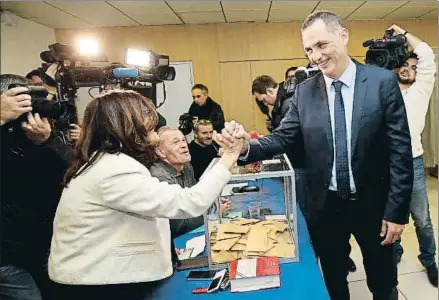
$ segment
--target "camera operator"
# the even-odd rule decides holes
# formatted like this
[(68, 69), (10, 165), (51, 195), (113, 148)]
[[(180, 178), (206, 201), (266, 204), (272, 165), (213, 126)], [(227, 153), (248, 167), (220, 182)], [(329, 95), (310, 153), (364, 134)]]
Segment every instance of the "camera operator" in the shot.
[[(46, 69), (45, 76), (41, 75), (40, 70), (33, 70), (26, 75), (26, 78), (32, 81), (33, 84), (38, 85), (42, 85), (47, 89), (48, 93), (47, 99), (56, 101), (57, 89), (55, 85), (55, 76), (59, 68), (59, 63), (53, 63)], [(81, 127), (77, 124), (70, 124), (68, 130), (57, 128), (57, 129), (65, 140), (70, 142), (73, 147), (79, 137), (81, 131)], [(57, 127), (56, 122), (51, 126)], [(45, 80), (40, 77), (43, 76)]]
[(62, 177), (73, 155), (72, 149), (61, 141), (50, 125), (49, 120), (32, 111), (31, 96), (23, 93), (27, 91), (27, 87), (18, 87), (7, 90), (10, 84), (22, 84), (26, 85), (30, 83), (26, 78), (16, 75), (6, 74), (0, 75), (1, 111), (1, 132), (2, 136), (1, 151), (1, 176), (2, 180), (1, 197), (1, 246), (2, 252), (0, 274), (0, 299), (51, 299), (51, 292), (47, 269), (47, 261), (52, 233), (52, 223), (57, 204), (60, 198)]
[[(40, 85), (44, 86), (47, 90), (49, 94), (47, 98), (49, 99), (47, 100), (52, 100), (56, 99), (56, 95), (57, 91), (56, 86), (53, 86), (54, 82), (50, 84), (44, 81), (41, 77), (42, 76), (39, 70), (33, 70), (27, 74), (26, 77), (27, 79), (31, 80), (34, 85)], [(54, 80), (56, 72), (58, 71), (59, 67), (58, 63), (52, 63), (48, 68), (45, 74), (53, 80)]]
[(210, 120), (213, 125), (214, 130), (220, 132), (224, 127), (225, 120), (223, 111), (220, 105), (214, 101), (210, 98), (208, 93), (208, 89), (205, 85), (197, 84), (192, 87), (192, 97), (194, 101), (190, 107), (188, 113), (193, 117), (193, 121), (194, 125), (198, 120), (204, 119), (205, 120)]
[[(435, 261), (436, 248), (433, 228), (430, 216), (422, 154), (423, 154), (423, 149), (421, 141), (421, 134), (424, 129), (425, 124), (425, 120), (434, 86), (436, 69), (435, 56), (430, 46), (405, 30), (396, 25), (392, 25), (390, 29), (394, 29), (394, 34), (404, 34), (410, 49), (414, 50), (401, 68), (395, 70), (406, 108), (412, 144), (414, 176), (413, 189), (410, 205), (410, 210), (416, 229), (420, 252), (419, 259), (422, 264), (427, 270), (428, 278), (432, 285), (438, 287), (438, 270)], [(403, 253), (403, 249), (399, 240), (396, 244), (398, 263)]]

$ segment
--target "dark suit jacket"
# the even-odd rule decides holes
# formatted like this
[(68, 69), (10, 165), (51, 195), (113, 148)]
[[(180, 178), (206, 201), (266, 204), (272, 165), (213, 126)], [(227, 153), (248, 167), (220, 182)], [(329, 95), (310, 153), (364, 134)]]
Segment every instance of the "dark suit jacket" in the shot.
[[(411, 142), (404, 102), (394, 73), (383, 69), (367, 65), (357, 64), (352, 123), (352, 171), (359, 199), (356, 201), (362, 201), (375, 212), (381, 213), (385, 220), (400, 224), (408, 224), (409, 203), (411, 196), (413, 180), (413, 170)], [(306, 157), (308, 195), (306, 213), (311, 224), (317, 219), (325, 203), (332, 172), (334, 157), (333, 141), (326, 87), (322, 73), (298, 85), (287, 116), (283, 119), (280, 126), (270, 135), (250, 142), (250, 150), (246, 163), (258, 161), (284, 151), (285, 146), (299, 146), (302, 141)]]

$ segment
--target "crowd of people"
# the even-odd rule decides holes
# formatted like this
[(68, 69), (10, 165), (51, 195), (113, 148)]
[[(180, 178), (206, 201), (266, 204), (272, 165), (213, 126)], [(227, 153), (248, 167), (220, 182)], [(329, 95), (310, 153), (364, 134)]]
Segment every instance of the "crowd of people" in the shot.
[[(419, 259), (427, 271), (428, 280), (437, 287), (436, 247), (428, 203), (423, 165), (421, 136), (435, 79), (436, 65), (431, 47), (404, 29), (393, 24), (394, 33), (405, 35), (412, 53), (405, 63), (392, 71), (356, 62), (348, 56), (349, 33), (338, 15), (320, 10), (308, 16), (300, 28), (306, 57), (322, 72), (300, 84), (291, 85), (296, 67), (288, 68), (283, 83), (277, 83), (272, 76), (262, 75), (254, 79), (251, 90), (256, 102), (273, 108), (266, 124), (270, 135), (253, 139), (244, 127), (233, 120), (226, 122), (222, 107), (209, 97), (206, 85), (196, 84), (192, 89), (193, 103), (188, 111), (193, 117), (195, 138), (189, 145), (184, 134), (176, 127), (164, 126), (156, 131), (159, 118), (152, 101), (133, 91), (112, 90), (99, 94), (88, 104), (81, 124), (73, 124), (67, 132), (58, 129), (51, 120), (32, 111), (32, 102), (26, 87), (8, 88), (13, 83), (43, 85), (49, 92), (49, 99), (56, 98), (56, 90), (41, 79), (38, 72), (31, 72), (25, 77), (8, 74), (0, 75), (2, 150), (1, 228), (2, 258), (0, 272), (0, 295), (2, 299), (154, 299), (154, 286), (172, 275), (178, 262), (173, 239), (203, 225), (203, 213), (212, 209), (226, 215), (231, 209), (230, 200), (220, 199), (218, 208), (214, 203), (231, 177), (231, 168), (260, 161), (285, 152), (295, 169), (297, 201), (305, 217), (314, 250), (320, 262), (325, 282), (331, 299), (344, 300), (350, 299), (347, 278), (348, 272), (357, 268), (350, 258), (350, 236), (354, 236), (362, 251), (368, 286), (375, 300), (397, 300), (397, 265), (402, 256), (401, 235), (410, 215), (414, 218), (420, 253)], [(54, 63), (45, 73), (54, 79), (58, 66)], [(217, 163), (208, 169), (213, 158), (218, 158)]]

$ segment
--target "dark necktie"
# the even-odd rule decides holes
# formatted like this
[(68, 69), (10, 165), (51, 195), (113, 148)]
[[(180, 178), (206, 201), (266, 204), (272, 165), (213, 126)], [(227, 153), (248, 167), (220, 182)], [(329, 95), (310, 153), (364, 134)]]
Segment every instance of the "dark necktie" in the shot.
[(350, 194), (349, 162), (348, 160), (347, 137), (346, 125), (345, 112), (343, 100), (341, 91), (343, 84), (341, 81), (334, 81), (333, 83), (335, 90), (334, 115), (335, 125), (335, 141), (336, 171), (337, 193), (342, 199), (348, 199)]

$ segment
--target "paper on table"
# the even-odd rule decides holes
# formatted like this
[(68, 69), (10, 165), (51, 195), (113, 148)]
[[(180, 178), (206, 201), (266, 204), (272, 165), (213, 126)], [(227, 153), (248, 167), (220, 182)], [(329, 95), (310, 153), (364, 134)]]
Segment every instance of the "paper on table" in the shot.
[(235, 245), (239, 238), (238, 237), (236, 238), (228, 239), (220, 241), (216, 243), (210, 248), (213, 250), (230, 250), (230, 247), (231, 249), (233, 245)]
[(239, 233), (244, 234), (248, 232), (250, 228), (249, 226), (241, 226), (234, 224), (231, 223), (227, 224), (222, 224), (218, 225), (218, 234), (223, 233)]
[(285, 244), (292, 244), (293, 242), (290, 234), (288, 230), (287, 230), (283, 232), (279, 234), (280, 233), (276, 233), (278, 243)]
[(218, 232), (217, 236), (216, 237), (216, 241), (219, 241), (234, 238), (241, 237), (241, 234), (237, 233), (230, 233)]
[(241, 226), (245, 225), (254, 224), (261, 222), (261, 220), (257, 219), (234, 219), (236, 220), (231, 220), (230, 223), (235, 224)]
[(235, 260), (235, 258), (230, 252), (222, 250), (223, 251), (212, 251), (212, 261), (216, 263), (231, 262), (229, 261)]
[(267, 251), (268, 241), (268, 235), (271, 230), (268, 228), (263, 227), (265, 226), (255, 226), (250, 229), (250, 230), (247, 241), (246, 247), (246, 251), (249, 252), (258, 252), (260, 251), (265, 252)]
[(271, 249), (264, 254), (264, 256), (274, 256), (287, 258), (285, 257), (294, 257), (295, 248), (293, 244), (275, 244)]
[(192, 258), (197, 256), (203, 252), (205, 248), (206, 241), (205, 239), (205, 235), (202, 235), (191, 239), (186, 242), (186, 248), (194, 248), (190, 257)]

